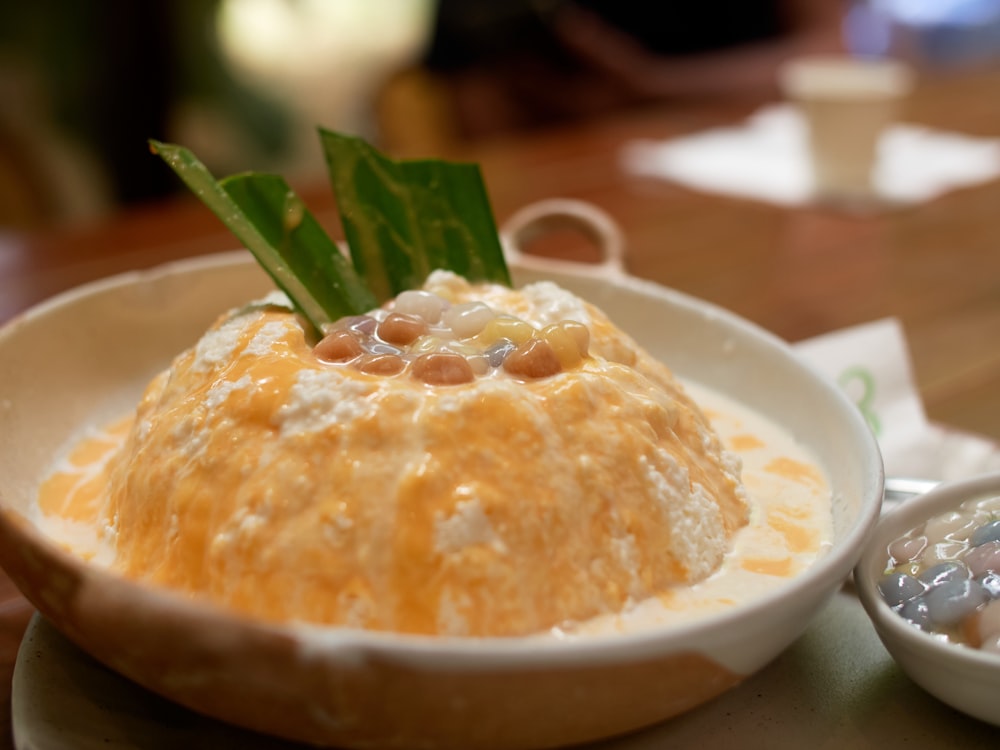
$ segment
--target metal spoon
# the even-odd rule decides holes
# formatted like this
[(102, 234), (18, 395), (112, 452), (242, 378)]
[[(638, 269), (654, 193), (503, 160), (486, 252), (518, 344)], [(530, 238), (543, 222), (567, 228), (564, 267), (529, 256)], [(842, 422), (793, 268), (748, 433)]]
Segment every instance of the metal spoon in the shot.
[(884, 485), (882, 512), (890, 510), (906, 500), (915, 496), (926, 493), (941, 483), (937, 480), (902, 477), (886, 477)]

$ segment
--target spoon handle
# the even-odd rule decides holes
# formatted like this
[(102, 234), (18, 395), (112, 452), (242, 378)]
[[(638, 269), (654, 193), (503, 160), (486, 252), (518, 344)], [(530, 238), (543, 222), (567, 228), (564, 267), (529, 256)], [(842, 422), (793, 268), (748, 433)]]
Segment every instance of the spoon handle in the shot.
[(883, 501), (883, 510), (887, 510), (912, 497), (929, 491), (940, 483), (936, 480), (902, 477), (887, 477), (885, 481)]

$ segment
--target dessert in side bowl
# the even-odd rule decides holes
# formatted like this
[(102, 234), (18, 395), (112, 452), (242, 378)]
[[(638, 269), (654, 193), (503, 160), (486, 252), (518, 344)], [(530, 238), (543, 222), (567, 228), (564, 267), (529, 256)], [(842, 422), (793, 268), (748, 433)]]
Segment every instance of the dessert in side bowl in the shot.
[(996, 519), (1000, 504), (1000, 474), (993, 473), (961, 481), (944, 483), (887, 513), (877, 525), (853, 575), (860, 598), (882, 642), (904, 671), (920, 686), (945, 703), (981, 720), (1000, 725), (1000, 659), (997, 646), (1000, 635), (997, 579), (1000, 575)]
[(598, 275), (514, 263), (512, 285), (432, 270), (421, 283), (358, 313), (316, 322), (315, 310), (273, 290), (272, 282), (240, 252), (114, 279), (61, 296), (19, 318), (0, 332), (0, 374), (5, 385), (0, 550), (5, 569), (46, 617), (89, 653), (131, 679), (189, 707), (252, 729), (318, 744), (346, 746), (543, 747), (597, 739), (648, 725), (705, 701), (760, 668), (791, 642), (849, 571), (880, 503), (882, 466), (872, 437), (848, 400), (797, 362), (781, 342), (723, 310), (618, 273)]

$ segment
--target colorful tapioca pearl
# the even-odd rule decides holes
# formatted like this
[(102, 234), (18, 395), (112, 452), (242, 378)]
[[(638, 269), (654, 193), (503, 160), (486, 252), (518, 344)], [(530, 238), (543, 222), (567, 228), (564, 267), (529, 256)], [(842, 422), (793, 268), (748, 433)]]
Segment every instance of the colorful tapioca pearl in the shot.
[(475, 374), (468, 360), (463, 356), (455, 353), (445, 352), (435, 352), (419, 356), (413, 363), (411, 372), (413, 377), (429, 385), (456, 385), (471, 382), (475, 379)]
[(517, 346), (510, 339), (501, 339), (486, 349), (483, 353), (492, 368), (498, 368), (502, 366), (506, 358)]
[(352, 315), (343, 317), (339, 319), (329, 326), (329, 331), (338, 330), (348, 330), (368, 336), (373, 335), (378, 325), (378, 320), (370, 315)]
[(313, 352), (318, 359), (329, 362), (345, 362), (353, 359), (362, 354), (363, 348), (356, 335), (349, 330), (341, 329), (333, 331), (320, 340), (313, 349)]
[(548, 342), (541, 338), (532, 338), (518, 346), (508, 354), (503, 364), (504, 371), (513, 376), (524, 379), (538, 379), (552, 376), (560, 372), (562, 367), (554, 350)]
[(444, 310), (441, 320), (442, 324), (451, 330), (457, 339), (466, 339), (478, 335), (497, 314), (487, 305), (481, 302), (469, 302), (451, 306)]
[(582, 361), (583, 355), (577, 339), (564, 323), (548, 325), (541, 333), (542, 338), (550, 344), (563, 369), (571, 369), (577, 366)]
[(502, 339), (511, 341), (518, 346), (533, 338), (537, 334), (537, 330), (528, 323), (512, 316), (497, 316), (490, 320), (478, 336), (479, 342), (487, 347)]
[(440, 320), (447, 304), (445, 300), (433, 293), (422, 290), (408, 290), (400, 293), (396, 298), (393, 305), (393, 310), (398, 313), (422, 319), (428, 324), (437, 324)]
[(422, 319), (415, 316), (392, 312), (378, 324), (377, 333), (378, 337), (388, 343), (400, 346), (407, 346), (428, 332), (428, 324)]
[(400, 356), (393, 354), (380, 354), (382, 355), (365, 356), (358, 360), (355, 365), (359, 371), (363, 372), (370, 375), (387, 376), (392, 376), (400, 374), (406, 367), (406, 361)]

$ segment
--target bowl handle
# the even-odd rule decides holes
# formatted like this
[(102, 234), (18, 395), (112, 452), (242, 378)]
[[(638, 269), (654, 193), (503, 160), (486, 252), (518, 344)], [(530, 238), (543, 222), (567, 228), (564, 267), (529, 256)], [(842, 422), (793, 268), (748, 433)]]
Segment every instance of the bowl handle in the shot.
[[(500, 231), (501, 240), (508, 260), (521, 266), (541, 270), (566, 270), (568, 266), (573, 273), (607, 278), (609, 274), (624, 277), (624, 236), (618, 224), (603, 210), (590, 203), (573, 199), (555, 198), (534, 202), (517, 211), (504, 222)], [(526, 252), (523, 247), (536, 238), (550, 231), (567, 228), (579, 230), (596, 245), (601, 255), (600, 263), (591, 263), (543, 257)]]

